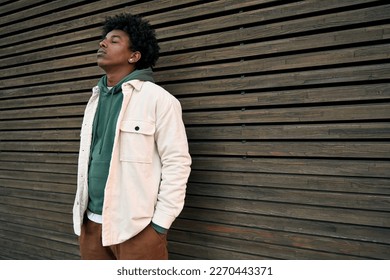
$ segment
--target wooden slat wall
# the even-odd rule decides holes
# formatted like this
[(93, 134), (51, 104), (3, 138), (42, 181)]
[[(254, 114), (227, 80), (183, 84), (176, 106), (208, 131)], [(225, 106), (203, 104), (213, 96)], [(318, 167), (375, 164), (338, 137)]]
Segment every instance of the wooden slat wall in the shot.
[(244, 1), (196, 1), (190, 0), (168, 1), (90, 1), (72, 0), (64, 1), (20, 0), (2, 1), (0, 12), (0, 153), (0, 259), (79, 259), (77, 240), (72, 230), (71, 212), (75, 189), (80, 122), (91, 89), (103, 73), (94, 62), (101, 24), (105, 16), (125, 11), (143, 15), (155, 26), (162, 52), (156, 70), (157, 81), (181, 100), (193, 161), (193, 170), (189, 181), (185, 208), (169, 234), (169, 246), (172, 259), (390, 259), (390, 59), (390, 4), (386, 1), (351, 0), (275, 1), (270, 0)]

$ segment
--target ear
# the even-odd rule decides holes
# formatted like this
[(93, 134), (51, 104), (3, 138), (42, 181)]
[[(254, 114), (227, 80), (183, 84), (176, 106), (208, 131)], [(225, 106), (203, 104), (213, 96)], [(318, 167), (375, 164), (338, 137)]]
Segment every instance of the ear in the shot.
[(141, 53), (138, 51), (136, 51), (132, 53), (130, 58), (128, 60), (129, 63), (131, 64), (135, 63), (134, 64), (140, 60), (141, 58)]

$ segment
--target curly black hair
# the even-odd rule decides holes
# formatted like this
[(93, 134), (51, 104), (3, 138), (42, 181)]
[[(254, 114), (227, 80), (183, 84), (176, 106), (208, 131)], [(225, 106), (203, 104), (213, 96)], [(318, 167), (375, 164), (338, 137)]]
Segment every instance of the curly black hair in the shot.
[(132, 51), (139, 51), (141, 54), (141, 58), (136, 64), (136, 69), (144, 69), (149, 67), (153, 67), (157, 61), (159, 57), (159, 52), (160, 48), (156, 39), (155, 30), (151, 26), (148, 21), (144, 20), (140, 16), (127, 13), (124, 13), (110, 17), (107, 17), (104, 23), (103, 30), (103, 39), (110, 32), (113, 30), (120, 30), (126, 32), (129, 36), (131, 42), (129, 44)]

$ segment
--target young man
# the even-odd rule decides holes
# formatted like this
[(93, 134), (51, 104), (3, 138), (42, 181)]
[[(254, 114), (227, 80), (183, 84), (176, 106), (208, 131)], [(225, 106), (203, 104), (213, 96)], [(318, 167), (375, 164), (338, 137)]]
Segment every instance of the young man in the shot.
[(107, 18), (103, 28), (103, 39), (100, 43), (97, 53), (97, 63), (106, 73), (95, 88), (85, 110), (81, 133), (77, 189), (73, 211), (74, 231), (79, 236), (81, 259), (168, 259), (166, 234), (171, 225), (183, 208), (187, 180), (190, 172), (191, 159), (188, 150), (188, 145), (179, 102), (169, 93), (154, 83), (151, 68), (158, 60), (159, 48), (154, 31), (146, 21), (137, 16), (126, 14)]

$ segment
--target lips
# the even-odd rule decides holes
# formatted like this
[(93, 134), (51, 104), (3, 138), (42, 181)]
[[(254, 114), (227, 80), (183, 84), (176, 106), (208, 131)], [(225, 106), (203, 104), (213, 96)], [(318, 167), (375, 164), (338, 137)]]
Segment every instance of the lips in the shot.
[(105, 55), (106, 53), (103, 49), (99, 49), (97, 52), (98, 57), (100, 55)]

